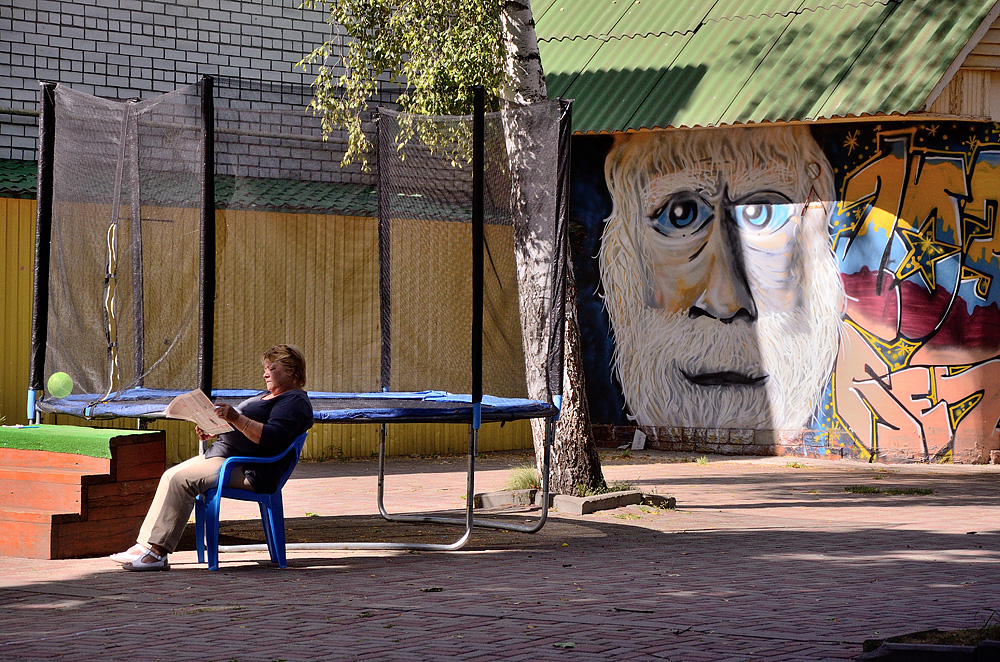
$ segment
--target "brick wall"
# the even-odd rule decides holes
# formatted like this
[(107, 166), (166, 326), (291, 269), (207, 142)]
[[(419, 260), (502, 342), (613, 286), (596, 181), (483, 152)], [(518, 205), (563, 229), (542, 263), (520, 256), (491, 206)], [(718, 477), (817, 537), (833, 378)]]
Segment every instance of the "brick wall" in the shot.
[[(331, 30), (321, 9), (300, 10), (297, 2), (286, 0), (75, 0), (66, 3), (53, 0), (6, 0), (0, 4), (0, 108), (37, 110), (39, 80), (60, 82), (87, 93), (109, 98), (146, 98), (198, 81), (203, 74), (273, 84), (304, 86), (311, 82), (312, 75), (294, 67), (304, 54), (323, 41)], [(34, 160), (37, 118), (7, 112), (0, 114), (0, 158)]]
[[(646, 435), (645, 448), (657, 450), (702, 455), (706, 454), (732, 456), (793, 456), (802, 457), (863, 459), (858, 449), (846, 432), (797, 430), (793, 431), (776, 430), (680, 428), (671, 427), (593, 424), (593, 430), (598, 447), (616, 448), (631, 444), (636, 430), (640, 430)], [(901, 456), (890, 461), (910, 461)]]

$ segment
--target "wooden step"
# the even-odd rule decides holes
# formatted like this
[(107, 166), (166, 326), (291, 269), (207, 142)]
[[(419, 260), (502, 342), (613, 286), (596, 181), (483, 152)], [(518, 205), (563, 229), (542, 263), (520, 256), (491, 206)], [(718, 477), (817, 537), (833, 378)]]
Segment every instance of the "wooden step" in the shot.
[(84, 455), (34, 450), (26, 450), (0, 447), (0, 467), (8, 468), (21, 466), (78, 469), (84, 473), (93, 474), (110, 474), (111, 459), (92, 457)]
[(0, 529), (5, 533), (0, 538), (0, 555), (45, 559), (76, 558), (91, 556), (102, 556), (126, 549), (135, 543), (137, 531), (136, 518), (115, 517), (99, 520), (88, 520), (77, 514), (57, 514), (46, 510), (23, 508), (19, 509), (1, 508), (0, 513)]
[(158, 435), (130, 436), (112, 438), (110, 445), (111, 450), (110, 471), (112, 481), (126, 481), (153, 478), (158, 479), (166, 467), (165, 436), (162, 432)]
[[(68, 508), (41, 508), (24, 505), (5, 505), (0, 508), (0, 555), (19, 556), (34, 558), (74, 558), (106, 555), (131, 546), (154, 495), (158, 479), (114, 483), (107, 480), (107, 476), (83, 476), (80, 480), (98, 479), (88, 484), (77, 484), (79, 510), (67, 513)], [(36, 489), (41, 492), (51, 492), (52, 483), (35, 483)], [(39, 470), (38, 475), (49, 474), (50, 479), (56, 473)]]
[(130, 519), (141, 523), (150, 505), (159, 481), (158, 477), (151, 479), (115, 482), (107, 481), (96, 481), (84, 484), (83, 489), (81, 515), (86, 519), (92, 521), (100, 521), (116, 519)]
[[(127, 549), (136, 543), (136, 537), (142, 521), (142, 516), (135, 518), (116, 517), (100, 520), (54, 521), (50, 535), (52, 559), (104, 556)], [(148, 508), (148, 504), (143, 510), (143, 516)]]
[(108, 474), (96, 475), (82, 474), (79, 470), (60, 468), (22, 466), (9, 468), (0, 466), (0, 506), (20, 506), (60, 512), (80, 512), (83, 485), (107, 482), (111, 479)]
[[(106, 443), (110, 458), (92, 457), (80, 454), (0, 446), (0, 555), (50, 559), (108, 555), (131, 546), (151, 502), (160, 476), (165, 468), (165, 439), (162, 432), (147, 434), (109, 430), (110, 436)], [(65, 439), (67, 430), (57, 431)]]
[(0, 507), (0, 529), (5, 533), (0, 538), (0, 555), (36, 558), (53, 558), (52, 551), (51, 535), (53, 512), (48, 510), (26, 508)]

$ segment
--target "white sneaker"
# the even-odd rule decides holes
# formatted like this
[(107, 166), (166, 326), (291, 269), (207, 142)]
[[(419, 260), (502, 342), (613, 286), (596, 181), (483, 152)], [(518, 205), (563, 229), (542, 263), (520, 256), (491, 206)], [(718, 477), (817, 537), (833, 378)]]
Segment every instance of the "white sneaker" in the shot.
[(169, 570), (170, 567), (167, 561), (167, 554), (160, 555), (151, 550), (146, 550), (146, 553), (136, 560), (123, 564), (123, 569), (130, 571), (150, 571)]
[(113, 554), (109, 557), (112, 561), (121, 564), (129, 563), (141, 559), (149, 550), (137, 543), (127, 550), (126, 551)]

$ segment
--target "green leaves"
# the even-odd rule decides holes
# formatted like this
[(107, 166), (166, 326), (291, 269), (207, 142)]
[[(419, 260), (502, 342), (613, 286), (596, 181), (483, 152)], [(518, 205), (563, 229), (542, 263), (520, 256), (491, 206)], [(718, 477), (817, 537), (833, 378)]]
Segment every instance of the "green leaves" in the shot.
[(362, 119), (381, 84), (403, 85), (404, 92), (399, 99), (400, 108), (408, 113), (438, 115), (460, 115), (472, 112), (471, 88), (482, 84), (493, 97), (498, 96), (502, 75), (502, 53), (499, 22), (502, 0), (339, 0), (331, 3), (308, 0), (301, 5), (306, 9), (326, 7), (335, 35), (303, 58), (298, 66), (316, 72), (310, 109), (320, 116), (324, 133), (345, 129), (348, 134), (348, 147), (341, 165), (358, 161), (368, 169), (367, 155), (372, 147), (362, 130)]

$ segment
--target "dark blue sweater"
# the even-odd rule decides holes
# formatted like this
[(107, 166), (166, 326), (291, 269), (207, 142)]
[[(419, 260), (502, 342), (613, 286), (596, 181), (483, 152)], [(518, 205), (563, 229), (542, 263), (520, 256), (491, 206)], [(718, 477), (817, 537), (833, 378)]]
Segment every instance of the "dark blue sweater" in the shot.
[[(276, 455), (288, 448), (296, 437), (313, 425), (313, 412), (311, 404), (305, 391), (296, 389), (284, 392), (271, 399), (262, 399), (266, 393), (245, 400), (236, 407), (237, 411), (255, 421), (263, 423), (260, 443), (255, 443), (237, 430), (221, 434), (204, 453), (206, 458), (239, 456), (266, 457)], [(284, 461), (262, 465), (247, 466), (244, 470), (251, 485), (256, 492), (271, 493), (277, 488), (278, 481), (293, 459), (290, 455)]]

